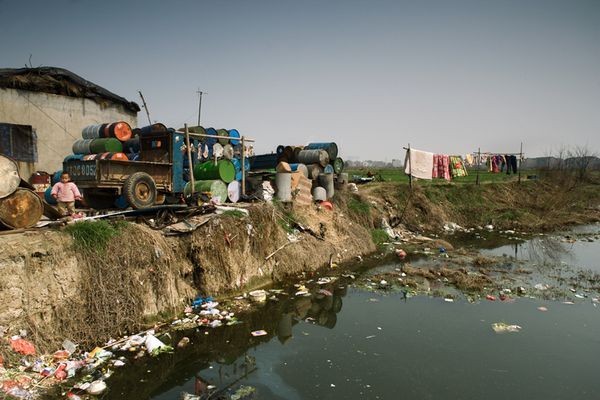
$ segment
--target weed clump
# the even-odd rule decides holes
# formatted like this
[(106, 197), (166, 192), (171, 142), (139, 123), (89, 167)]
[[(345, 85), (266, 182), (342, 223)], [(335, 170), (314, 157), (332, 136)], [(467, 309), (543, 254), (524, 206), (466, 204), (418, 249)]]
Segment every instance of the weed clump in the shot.
[(389, 241), (389, 237), (384, 229), (372, 229), (371, 231), (371, 235), (373, 243), (378, 246), (382, 246), (385, 243)]
[(112, 223), (102, 220), (97, 221), (84, 221), (69, 225), (64, 230), (74, 238), (74, 246), (76, 251), (88, 251), (105, 252), (111, 238), (118, 236), (123, 229), (128, 225), (123, 221), (119, 221)]

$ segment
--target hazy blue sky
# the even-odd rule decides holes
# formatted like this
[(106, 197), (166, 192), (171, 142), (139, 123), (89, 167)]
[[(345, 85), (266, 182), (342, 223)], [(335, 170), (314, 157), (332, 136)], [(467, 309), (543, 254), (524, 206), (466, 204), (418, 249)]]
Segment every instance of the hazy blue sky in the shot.
[[(198, 87), (209, 94), (203, 97), (202, 125), (236, 129), (257, 140), (256, 150), (269, 152), (279, 144), (302, 144), (311, 141), (337, 141), (343, 158), (384, 159), (403, 158), (403, 148), (409, 141), (413, 147), (440, 153), (464, 154), (481, 147), (482, 151), (517, 152), (521, 141), (528, 156), (544, 155), (565, 145), (585, 145), (600, 152), (600, 0), (584, 1), (569, 0), (389, 1), (286, 1), (223, 1), (26, 1), (0, 0), (0, 67), (23, 67), (32, 53), (32, 64), (65, 68), (128, 99), (141, 103), (137, 91), (145, 93), (152, 119), (174, 127), (197, 123)], [(147, 122), (143, 111), (137, 116), (141, 126)]]

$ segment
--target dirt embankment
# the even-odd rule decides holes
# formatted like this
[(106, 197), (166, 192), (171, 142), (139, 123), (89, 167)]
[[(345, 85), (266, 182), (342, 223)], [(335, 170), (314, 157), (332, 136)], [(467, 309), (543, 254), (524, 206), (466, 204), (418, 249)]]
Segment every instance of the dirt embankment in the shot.
[(600, 220), (600, 191), (597, 186), (581, 186), (566, 190), (557, 185), (540, 182), (519, 184), (469, 186), (415, 186), (411, 193), (405, 185), (383, 183), (360, 186), (360, 194), (341, 193), (336, 197), (334, 211), (288, 208), (278, 204), (258, 204), (251, 207), (247, 216), (234, 213), (217, 216), (190, 235), (170, 238), (142, 224), (129, 224), (100, 251), (78, 251), (70, 234), (62, 231), (46, 231), (0, 236), (0, 325), (8, 328), (9, 335), (25, 328), (41, 350), (55, 350), (65, 337), (86, 346), (105, 341), (110, 337), (138, 330), (150, 321), (168, 318), (173, 310), (178, 312), (199, 292), (212, 296), (244, 290), (304, 272), (309, 272), (334, 263), (338, 264), (375, 251), (372, 237), (383, 219), (421, 232), (438, 231), (450, 220), (466, 227), (490, 224), (502, 229), (547, 230), (566, 225)]
[(331, 263), (340, 263), (375, 250), (368, 228), (342, 210), (288, 209), (280, 205), (258, 204), (250, 208), (248, 217), (236, 213), (217, 216), (188, 236), (168, 237), (142, 224), (130, 223), (109, 240), (106, 249), (87, 250), (78, 248), (71, 235), (63, 231), (43, 231), (0, 236), (0, 245), (3, 250), (0, 256), (0, 325), (6, 327), (11, 334), (21, 329), (27, 329), (31, 338), (40, 349), (54, 350), (66, 338), (83, 345), (91, 346), (115, 336), (138, 330), (153, 320), (167, 319), (173, 312), (180, 312), (198, 292), (213, 296), (237, 291), (283, 279), (287, 276), (318, 269)]
[(479, 185), (420, 185), (416, 183), (411, 191), (408, 186), (395, 183), (380, 183), (364, 187), (363, 193), (373, 202), (381, 215), (389, 218), (392, 225), (401, 223), (413, 230), (432, 232), (442, 230), (445, 223), (454, 222), (465, 227), (473, 227), (491, 225), (499, 229), (517, 229), (525, 231), (548, 231), (571, 225), (600, 221), (600, 184), (565, 185), (557, 182), (541, 181), (525, 181), (520, 184), (516, 182)]

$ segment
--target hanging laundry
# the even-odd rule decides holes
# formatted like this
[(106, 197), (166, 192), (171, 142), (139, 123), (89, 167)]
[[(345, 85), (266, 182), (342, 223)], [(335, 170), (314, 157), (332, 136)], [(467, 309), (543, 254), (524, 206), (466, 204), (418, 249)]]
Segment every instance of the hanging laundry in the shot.
[(473, 155), (472, 154), (468, 154), (466, 155), (464, 160), (467, 166), (472, 167), (475, 163), (475, 159)]
[(432, 174), (433, 178), (442, 178), (446, 180), (451, 180), (450, 168), (449, 157), (448, 155), (438, 154), (433, 155), (433, 170)]
[(450, 168), (451, 175), (453, 178), (458, 177), (463, 177), (468, 175), (467, 171), (460, 156), (449, 156)]
[(423, 151), (414, 149), (407, 150), (405, 161), (405, 173), (414, 177), (422, 179), (432, 179), (433, 163), (433, 153)]

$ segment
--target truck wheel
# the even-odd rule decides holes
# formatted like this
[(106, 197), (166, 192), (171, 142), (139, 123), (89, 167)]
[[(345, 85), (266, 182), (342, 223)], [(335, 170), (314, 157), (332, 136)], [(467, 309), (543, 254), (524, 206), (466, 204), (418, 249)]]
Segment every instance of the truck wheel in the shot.
[(83, 200), (86, 205), (91, 208), (97, 210), (102, 210), (112, 208), (114, 207), (114, 202), (116, 198), (116, 194), (111, 191), (101, 190), (87, 189), (83, 189)]
[(136, 172), (128, 177), (125, 182), (123, 188), (123, 193), (126, 199), (133, 208), (136, 209), (146, 208), (155, 204), (157, 193), (156, 185), (152, 177), (146, 173), (142, 172)]

